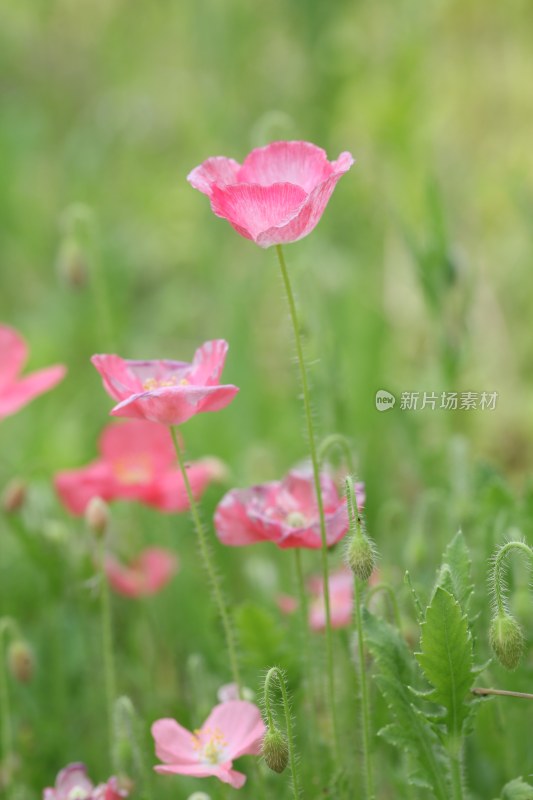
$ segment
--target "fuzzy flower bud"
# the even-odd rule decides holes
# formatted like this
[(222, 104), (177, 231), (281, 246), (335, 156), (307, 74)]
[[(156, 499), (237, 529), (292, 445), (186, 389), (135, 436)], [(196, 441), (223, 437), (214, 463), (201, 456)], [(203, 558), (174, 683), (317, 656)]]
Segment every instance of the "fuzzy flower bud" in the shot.
[(524, 635), (520, 626), (516, 619), (506, 612), (500, 612), (492, 621), (489, 632), (489, 640), (493, 651), (500, 663), (508, 670), (514, 670), (518, 665), (523, 653), (525, 645)]
[(1, 499), (1, 506), (3, 511), (8, 514), (18, 511), (23, 505), (25, 501), (27, 493), (27, 485), (21, 478), (14, 478), (5, 486)]
[(89, 529), (99, 538), (104, 536), (108, 528), (110, 517), (109, 507), (107, 503), (99, 497), (94, 497), (89, 502), (85, 511), (85, 520)]
[(284, 734), (278, 728), (269, 728), (264, 736), (262, 744), (262, 754), (266, 764), (269, 768), (277, 773), (282, 773), (287, 767), (289, 756), (288, 742)]
[(8, 649), (7, 656), (8, 667), (14, 679), (20, 683), (29, 683), (33, 677), (34, 671), (34, 657), (32, 649), (28, 643), (21, 639), (17, 639), (11, 643)]
[(346, 550), (346, 563), (356, 577), (363, 581), (367, 581), (370, 577), (375, 567), (375, 553), (371, 542), (363, 533), (356, 533), (349, 538)]

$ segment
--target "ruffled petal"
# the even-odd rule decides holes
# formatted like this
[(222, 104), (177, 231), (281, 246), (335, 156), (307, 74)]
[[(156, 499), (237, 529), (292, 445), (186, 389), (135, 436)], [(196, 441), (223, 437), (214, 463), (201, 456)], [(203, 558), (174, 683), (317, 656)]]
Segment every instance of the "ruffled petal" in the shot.
[(304, 203), (308, 194), (300, 187), (290, 183), (278, 183), (268, 186), (240, 184), (223, 187), (214, 186), (211, 196), (212, 211), (218, 216), (224, 218), (242, 235), (259, 243), (260, 237), (267, 231), (284, 226), (287, 220), (293, 218)]
[(25, 341), (15, 329), (5, 325), (0, 325), (0, 390), (14, 382), (20, 373), (27, 359), (28, 353), (28, 349)]
[(233, 400), (239, 389), (232, 385), (223, 385), (208, 387), (184, 386), (175, 386), (165, 387), (131, 395), (112, 409), (110, 413), (114, 416), (144, 419), (169, 426), (181, 424), (198, 413), (219, 410), (227, 406)]
[(56, 365), (31, 373), (26, 377), (11, 384), (3, 389), (0, 389), (0, 419), (12, 414), (19, 410), (36, 397), (56, 386), (64, 377), (66, 373), (66, 368), (62, 365)]
[(262, 740), (266, 729), (259, 710), (254, 704), (244, 700), (232, 700), (215, 706), (204, 724), (202, 729), (220, 729), (225, 739), (227, 755), (229, 762), (245, 754), (255, 755), (259, 754)]
[(328, 178), (334, 170), (334, 166), (328, 160), (325, 151), (321, 148), (311, 143), (303, 141), (278, 141), (263, 147), (252, 150), (245, 160), (237, 175), (236, 183), (258, 184), (262, 186), (269, 186), (275, 183), (288, 183), (293, 184), (301, 188), (308, 194), (319, 184)]
[(224, 339), (205, 342), (201, 347), (196, 350), (188, 377), (189, 384), (200, 386), (210, 386), (217, 385), (220, 381), (226, 358), (229, 347), (228, 343)]
[[(179, 771), (179, 767), (200, 767), (197, 752), (194, 748), (195, 740), (193, 734), (179, 724), (176, 720), (169, 718), (165, 718), (155, 721), (151, 728), (152, 735), (155, 741), (155, 751), (158, 758), (167, 765), (172, 765), (172, 769), (167, 771)], [(154, 767), (158, 771), (163, 771), (162, 768)]]
[(142, 388), (142, 383), (132, 372), (129, 367), (129, 362), (114, 354), (97, 354), (92, 356), (91, 361), (101, 376), (104, 388), (111, 397), (117, 401), (121, 401), (133, 394), (139, 392)]
[(191, 171), (187, 177), (187, 179), (192, 186), (207, 195), (211, 194), (213, 186), (218, 185), (223, 186), (235, 183), (237, 174), (240, 168), (240, 164), (230, 158), (219, 156), (210, 158)]
[(217, 506), (214, 518), (214, 525), (217, 536), (223, 544), (233, 546), (242, 546), (266, 540), (261, 524), (252, 519), (247, 511), (253, 490), (242, 490), (234, 489), (227, 493)]

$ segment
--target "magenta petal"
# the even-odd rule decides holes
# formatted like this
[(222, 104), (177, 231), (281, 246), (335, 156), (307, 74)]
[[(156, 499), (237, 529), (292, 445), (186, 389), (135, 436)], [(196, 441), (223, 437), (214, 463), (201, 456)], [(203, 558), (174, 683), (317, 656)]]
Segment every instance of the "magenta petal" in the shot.
[(241, 546), (263, 541), (265, 537), (262, 532), (262, 528), (249, 516), (247, 508), (247, 500), (253, 490), (240, 490), (236, 489), (229, 492), (223, 497), (216, 509), (214, 520), (215, 531), (220, 541), (224, 544), (232, 546)]
[(263, 186), (251, 184), (240, 184), (223, 187), (215, 186), (211, 195), (211, 204), (213, 212), (218, 216), (227, 219), (234, 228), (246, 238), (250, 238), (258, 243), (264, 232), (283, 225), (296, 214), (306, 200), (307, 194), (302, 188), (290, 183), (277, 183), (270, 186)]
[(259, 754), (262, 740), (266, 729), (259, 710), (254, 704), (243, 700), (235, 700), (222, 703), (214, 707), (203, 727), (205, 729), (219, 729), (224, 736), (227, 747), (227, 756), (230, 761), (246, 754), (255, 755)]
[(330, 176), (333, 170), (333, 165), (329, 163), (325, 151), (316, 145), (303, 141), (279, 141), (254, 150), (246, 157), (234, 183), (258, 184), (264, 186), (268, 186), (277, 183), (290, 183), (300, 187), (308, 194), (320, 183)]
[(332, 174), (325, 180), (314, 188), (293, 215), (292, 218), (266, 228), (254, 238), (257, 244), (263, 247), (267, 247), (277, 244), (291, 243), (304, 237), (310, 233), (318, 223), (332, 194), (339, 179), (350, 168), (354, 161), (350, 153), (343, 153), (335, 163), (338, 165), (337, 171)]
[(188, 376), (188, 382), (193, 385), (205, 385), (210, 386), (219, 384), (229, 347), (226, 341), (221, 339), (209, 341), (203, 344), (196, 352)]
[(169, 431), (157, 424), (143, 420), (133, 420), (106, 426), (100, 437), (99, 448), (105, 461), (126, 467), (130, 464), (141, 463), (145, 465), (145, 471), (151, 475), (167, 469), (175, 463), (175, 451)]
[(87, 775), (87, 770), (84, 764), (78, 763), (72, 763), (60, 771), (56, 779), (56, 800), (68, 800), (69, 795), (73, 790), (78, 789), (89, 794), (91, 793), (94, 787)]
[(155, 751), (158, 758), (163, 762), (175, 768), (181, 766), (188, 767), (198, 766), (198, 754), (194, 748), (195, 742), (194, 735), (172, 718), (163, 718), (153, 723), (151, 730), (155, 743)]
[(187, 179), (192, 186), (207, 195), (210, 195), (214, 185), (226, 185), (235, 183), (237, 174), (240, 166), (237, 162), (232, 159), (221, 156), (210, 158), (191, 171), (187, 177)]
[(168, 426), (181, 424), (200, 412), (213, 411), (219, 410), (225, 407), (233, 400), (239, 389), (231, 385), (209, 387), (183, 386), (173, 386), (156, 389), (138, 394), (134, 394), (115, 406), (110, 413), (114, 416), (144, 419), (163, 424)]
[(96, 354), (91, 357), (91, 361), (101, 376), (103, 384), (105, 389), (112, 398), (120, 402), (134, 393), (139, 392), (142, 388), (142, 383), (129, 369), (127, 361), (116, 355), (112, 354)]
[(0, 391), (14, 382), (20, 373), (27, 359), (28, 349), (24, 339), (11, 327), (4, 325), (0, 325)]
[(30, 374), (26, 377), (13, 383), (5, 389), (0, 390), (0, 419), (14, 413), (29, 403), (32, 399), (49, 390), (55, 386), (62, 380), (66, 373), (66, 368), (62, 365), (56, 365), (35, 372)]

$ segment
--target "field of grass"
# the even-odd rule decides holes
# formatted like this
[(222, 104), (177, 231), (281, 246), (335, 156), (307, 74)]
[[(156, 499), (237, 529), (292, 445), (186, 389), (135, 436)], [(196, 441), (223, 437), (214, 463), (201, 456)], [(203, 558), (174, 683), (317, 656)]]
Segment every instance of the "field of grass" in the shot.
[[(391, 586), (398, 603), (402, 634), (412, 652), (419, 650), (420, 629), (404, 572), (428, 603), (443, 551), (460, 527), (471, 553), (474, 594), (469, 613), (478, 665), (490, 658), (488, 559), (507, 538), (533, 540), (533, 339), (531, 335), (533, 168), (531, 140), (532, 7), (528, 2), (339, 0), (128, 2), (121, 0), (7, 0), (0, 4), (0, 322), (18, 329), (30, 345), (29, 370), (63, 362), (69, 374), (59, 386), (0, 423), (0, 488), (19, 477), (29, 486), (21, 512), (0, 514), (0, 617), (14, 617), (34, 652), (34, 678), (23, 685), (8, 677), (16, 769), (8, 800), (35, 800), (68, 762), (84, 761), (97, 782), (112, 774), (103, 683), (98, 585), (94, 578), (93, 543), (84, 521), (63, 510), (52, 485), (54, 474), (92, 461), (112, 403), (89, 359), (93, 353), (118, 353), (127, 358), (188, 360), (202, 341), (223, 337), (231, 345), (223, 378), (241, 388), (236, 400), (220, 413), (195, 416), (183, 430), (188, 457), (218, 456), (228, 467), (224, 483), (210, 486), (202, 501), (202, 512), (239, 635), (244, 684), (259, 695), (266, 668), (284, 667), (293, 696), (303, 798), (365, 797), (353, 626), (333, 633), (343, 769), (332, 763), (327, 703), (309, 711), (308, 680), (324, 684), (325, 638), (313, 632), (307, 667), (300, 656), (301, 618), (281, 614), (275, 598), (296, 593), (292, 554), (268, 544), (226, 549), (215, 538), (210, 521), (217, 503), (229, 488), (278, 479), (308, 454), (292, 336), (275, 252), (242, 239), (185, 180), (191, 169), (213, 154), (242, 160), (251, 149), (279, 139), (303, 139), (324, 147), (330, 159), (349, 149), (357, 162), (340, 182), (315, 232), (284, 250), (301, 314), (318, 436), (343, 434), (353, 450), (357, 478), (366, 485), (366, 527), (379, 549), (379, 578)], [(112, 545), (126, 557), (151, 543), (177, 552), (181, 570), (161, 594), (143, 599), (111, 597), (118, 692), (131, 698), (137, 714), (138, 740), (151, 780), (135, 775), (139, 799), (168, 800), (205, 790), (214, 800), (236, 793), (216, 780), (150, 775), (155, 759), (149, 725), (159, 717), (173, 716), (191, 730), (198, 727), (231, 677), (222, 631), (201, 566), (189, 514), (164, 514), (131, 502), (112, 505)], [(480, 706), (464, 751), (465, 799), (533, 796), (501, 793), (508, 780), (532, 774), (531, 701), (494, 698)], [(372, 708), (372, 746), (379, 798), (432, 798), (431, 790), (407, 785), (404, 758), (376, 732), (391, 721), (376, 679), (375, 652), (365, 656)], [(247, 758), (241, 764), (250, 777), (240, 797), (292, 798), (289, 781)], [(493, 659), (478, 685), (533, 692), (533, 650), (530, 644), (517, 671), (507, 672)], [(509, 580), (512, 609), (532, 640), (533, 605), (525, 559), (515, 559)], [(442, 410), (441, 392), (498, 392), (495, 409)], [(436, 393), (436, 409), (401, 409), (402, 392)], [(388, 412), (376, 411), (375, 394), (380, 388), (395, 394), (396, 406)], [(303, 551), (305, 575), (320, 573), (320, 554)], [(376, 617), (390, 619), (389, 607), (378, 595), (370, 606)], [(342, 563), (342, 545), (328, 556), (333, 567)]]

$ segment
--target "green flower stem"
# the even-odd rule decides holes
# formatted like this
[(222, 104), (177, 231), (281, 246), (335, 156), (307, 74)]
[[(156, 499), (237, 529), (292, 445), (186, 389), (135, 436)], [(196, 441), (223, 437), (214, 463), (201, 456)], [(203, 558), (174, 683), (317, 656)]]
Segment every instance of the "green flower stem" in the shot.
[(114, 658), (110, 591), (107, 577), (105, 571), (105, 536), (99, 540), (100, 596), (100, 607), (104, 677), (108, 722), (109, 754), (114, 752), (114, 710), (116, 695), (116, 680)]
[(533, 700), (533, 694), (521, 692), (480, 687), (476, 687), (471, 690), (473, 695), (480, 696), (495, 696), (510, 697), (522, 699)]
[(206, 532), (201, 519), (198, 507), (193, 494), (189, 480), (183, 453), (175, 427), (171, 425), (170, 430), (176, 451), (178, 463), (183, 477), (192, 516), (197, 535), (201, 556), (221, 621), (223, 626), (233, 679), (237, 686), (240, 696), (242, 688), (242, 684), (237, 655), (235, 636), (231, 622), (229, 612), (224, 597), (219, 577), (215, 568), (207, 539)]
[(308, 379), (295, 301), (287, 268), (281, 245), (276, 245), (276, 249), (285, 289), (293, 329), (301, 382), (309, 448), (312, 465), (315, 491), (320, 523), (321, 546), (323, 585), (326, 625), (327, 673), (329, 706), (332, 717), (333, 739), (335, 757), (339, 759), (339, 741), (337, 715), (335, 699), (334, 667), (333, 662), (333, 638), (331, 620), (329, 586), (328, 552), (325, 517), (320, 479), (320, 468), (316, 445)]
[(389, 584), (381, 583), (369, 589), (366, 599), (368, 604), (373, 596), (381, 592), (385, 593), (387, 597), (391, 607), (396, 627), (400, 632), (402, 627), (401, 622), (401, 618), (398, 604), (394, 590)]
[(273, 680), (277, 681), (280, 688), (282, 699), (282, 704), (285, 718), (290, 767), (292, 779), (292, 788), (294, 799), (298, 800), (300, 793), (300, 788), (299, 777), (296, 764), (295, 748), (291, 714), (285, 678), (283, 672), (277, 667), (271, 667), (267, 673), (264, 684), (264, 702), (267, 719), (267, 724), (270, 729), (275, 729), (276, 726), (271, 706), (270, 685)]
[[(2, 757), (1, 762), (9, 775), (11, 757), (13, 753), (13, 744), (12, 723), (7, 670), (7, 664), (6, 651), (4, 645), (4, 641), (10, 631), (17, 631), (16, 623), (10, 617), (5, 617), (0, 620), (0, 704)], [(7, 791), (9, 794), (9, 776)]]
[(533, 549), (523, 541), (510, 541), (500, 547), (493, 559), (493, 565), (490, 576), (489, 581), (498, 614), (503, 615), (508, 611), (507, 604), (507, 600), (505, 596), (506, 585), (502, 575), (505, 560), (507, 556), (512, 550), (516, 550), (525, 553), (533, 565)]
[(356, 620), (358, 651), (359, 681), (361, 696), (361, 704), (363, 727), (363, 755), (365, 775), (366, 796), (367, 800), (375, 800), (375, 794), (372, 761), (370, 750), (371, 735), (369, 694), (366, 674), (365, 651), (361, 608), (362, 600), (362, 583), (358, 578), (354, 578), (354, 600)]
[(340, 449), (345, 459), (348, 470), (351, 474), (354, 470), (353, 456), (348, 439), (343, 434), (331, 434), (322, 441), (318, 449), (318, 458), (320, 465), (325, 462), (330, 451), (334, 449)]
[(464, 800), (463, 775), (461, 752), (461, 742), (458, 743), (452, 742), (449, 749), (452, 784), (452, 796), (453, 800)]

